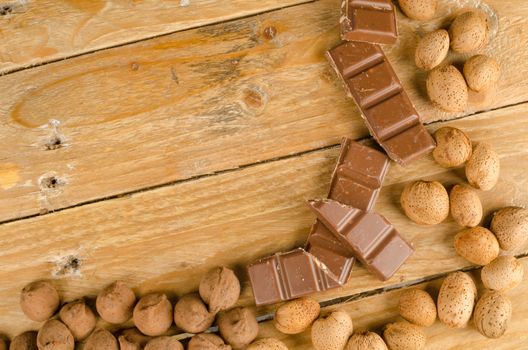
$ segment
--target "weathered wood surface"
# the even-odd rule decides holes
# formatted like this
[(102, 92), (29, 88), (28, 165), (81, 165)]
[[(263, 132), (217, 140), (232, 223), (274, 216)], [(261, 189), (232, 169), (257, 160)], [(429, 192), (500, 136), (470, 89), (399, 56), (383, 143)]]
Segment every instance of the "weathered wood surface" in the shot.
[[(244, 276), (244, 266), (255, 259), (278, 251), (291, 249), (304, 243), (313, 218), (303, 201), (325, 195), (338, 150), (334, 147), (287, 159), (280, 160), (119, 198), (95, 203), (25, 220), (0, 225), (0, 315), (0, 329), (12, 334), (36, 325), (25, 320), (18, 306), (18, 293), (24, 284), (36, 279), (54, 278), (66, 300), (82, 296), (94, 296), (103, 286), (116, 279), (124, 279), (137, 289), (138, 294), (159, 289), (177, 295), (194, 290), (203, 274), (212, 267), (223, 264), (237, 268), (240, 275)], [(416, 248), (415, 254), (392, 279), (384, 283), (374, 278), (361, 267), (355, 268), (350, 281), (345, 287), (317, 295), (318, 300), (331, 300), (459, 269), (471, 265), (455, 253), (452, 244), (453, 237), (460, 228), (450, 219), (440, 225), (425, 228), (411, 223), (403, 214), (399, 206), (399, 196), (405, 183), (414, 179), (436, 179), (448, 186), (464, 181), (463, 170), (444, 170), (428, 158), (406, 169), (393, 164), (375, 210), (387, 217)], [(486, 214), (506, 205), (528, 205), (528, 179), (525, 175), (528, 164), (528, 120), (524, 117), (528, 111), (528, 103), (457, 120), (428, 126), (431, 131), (444, 124), (462, 128), (474, 141), (485, 140), (494, 145), (501, 157), (501, 181), (492, 191), (480, 193)], [(246, 277), (241, 303), (248, 305), (253, 303)], [(79, 260), (78, 267), (72, 267), (71, 258)], [(528, 246), (521, 249), (516, 253), (528, 253)], [(259, 313), (270, 311), (264, 307)]]
[[(323, 57), (324, 51), (338, 43), (338, 0), (322, 0), (240, 20), (204, 27), (14, 73), (0, 78), (0, 140), (0, 221), (23, 217), (215, 172), (337, 144), (342, 135), (358, 138), (366, 136), (367, 132), (355, 106), (334, 79)], [(520, 0), (492, 0), (488, 2), (500, 17), (500, 31), (493, 37), (487, 52), (501, 61), (503, 71), (499, 86), (487, 96), (485, 105), (473, 103), (465, 114), (513, 104), (528, 100), (527, 76), (528, 61), (520, 58), (528, 45), (528, 3)], [(445, 120), (461, 116), (438, 111), (426, 100), (423, 86), (425, 74), (417, 71), (411, 59), (413, 47), (421, 34), (446, 22), (446, 11), (456, 9), (452, 2), (446, 2), (441, 16), (426, 26), (399, 15), (400, 38), (397, 45), (385, 49), (425, 121)], [(483, 96), (473, 96), (474, 102)]]
[(5, 0), (1, 2), (0, 15), (0, 36), (2, 43), (0, 50), (0, 74), (30, 66), (144, 39), (186, 29), (246, 16), (306, 2), (311, 0), (265, 0), (259, 1), (229, 0), (217, 1), (206, 0), (130, 1), (108, 0)]
[[(528, 303), (526, 303), (526, 291), (528, 287), (528, 275), (525, 275), (523, 282), (516, 288), (505, 294), (512, 300), (513, 310), (513, 317), (506, 332), (500, 339), (489, 339), (479, 334), (472, 320), (465, 329), (452, 329), (442, 324), (438, 319), (432, 327), (424, 329), (428, 337), (426, 350), (466, 350), (470, 349), (493, 350), (519, 350), (526, 349), (528, 345), (528, 333), (526, 329), (526, 321), (528, 317)], [(354, 329), (357, 333), (368, 330), (377, 332), (381, 334), (384, 325), (391, 322), (403, 320), (398, 315), (398, 304), (400, 296), (407, 288), (397, 290), (322, 309), (322, 313), (325, 314), (337, 309), (347, 311), (353, 319)], [(309, 350), (313, 349), (311, 343), (309, 330), (293, 337), (282, 334), (275, 329), (271, 321), (261, 325), (259, 337), (275, 337), (282, 340), (292, 349), (300, 349)], [(433, 280), (410, 288), (424, 289), (436, 297), (443, 278)], [(481, 295), (485, 290), (480, 282), (480, 269), (471, 272)], [(522, 258), (525, 271), (528, 271), (528, 258)]]

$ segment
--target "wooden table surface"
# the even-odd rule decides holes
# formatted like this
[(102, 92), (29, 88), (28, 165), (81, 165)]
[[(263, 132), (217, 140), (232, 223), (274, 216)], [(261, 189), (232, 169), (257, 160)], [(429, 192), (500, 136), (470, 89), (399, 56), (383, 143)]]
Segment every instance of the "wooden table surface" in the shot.
[[(339, 43), (339, 0), (168, 0), (164, 1), (42, 0), (8, 0), (0, 15), (0, 197), (0, 331), (10, 336), (40, 326), (26, 319), (18, 306), (19, 291), (28, 281), (51, 278), (66, 301), (83, 296), (93, 297), (105, 285), (119, 278), (128, 282), (140, 294), (160, 290), (175, 298), (196, 289), (201, 276), (213, 266), (226, 265), (237, 270), (244, 284), (240, 305), (253, 305), (251, 289), (244, 272), (245, 265), (260, 257), (304, 245), (313, 218), (303, 201), (325, 196), (342, 136), (372, 142), (357, 109), (333, 76), (322, 54)], [(490, 192), (480, 192), (487, 220), (493, 211), (507, 205), (528, 206), (528, 58), (528, 4), (525, 0), (443, 1), (437, 18), (424, 24), (398, 14), (399, 43), (384, 49), (430, 131), (448, 125), (462, 128), (475, 141), (489, 141), (500, 154), (502, 171), (498, 185)], [(392, 164), (375, 210), (387, 217), (416, 248), (416, 253), (391, 280), (382, 283), (357, 265), (347, 286), (315, 295), (325, 305), (323, 312), (343, 308), (351, 314), (357, 329), (379, 330), (385, 323), (397, 319), (397, 296), (407, 288), (426, 288), (434, 292), (447, 272), (469, 269), (478, 278), (479, 270), (456, 254), (451, 241), (459, 228), (451, 218), (434, 227), (417, 226), (403, 215), (398, 198), (405, 183), (418, 179), (436, 179), (448, 187), (465, 181), (463, 169), (442, 169), (428, 157), (406, 168)], [(414, 67), (413, 54), (417, 41), (426, 32), (446, 25), (463, 6), (481, 7), (493, 15), (495, 32), (484, 52), (500, 60), (503, 74), (497, 87), (484, 94), (472, 94), (467, 112), (457, 114), (440, 112), (428, 102), (424, 88), (425, 74)], [(509, 293), (514, 305), (512, 326), (500, 340), (489, 340), (480, 335), (472, 324), (464, 330), (451, 330), (438, 322), (428, 330), (428, 349), (528, 349), (528, 275), (521, 286)], [(290, 337), (278, 333), (268, 319), (261, 322), (260, 336), (279, 336), (292, 349), (311, 349), (308, 333)], [(515, 252), (528, 270), (528, 245)], [(451, 54), (448, 59), (458, 65), (467, 57)], [(270, 315), (274, 307), (257, 308), (258, 315)]]

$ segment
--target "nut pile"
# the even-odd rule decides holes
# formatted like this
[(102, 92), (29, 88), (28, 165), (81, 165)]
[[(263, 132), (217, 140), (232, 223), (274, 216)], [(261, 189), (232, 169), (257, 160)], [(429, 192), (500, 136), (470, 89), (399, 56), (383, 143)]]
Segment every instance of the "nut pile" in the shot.
[[(450, 49), (458, 54), (469, 55), (477, 53), (486, 47), (490, 38), (490, 21), (486, 13), (477, 9), (466, 9), (458, 15), (447, 29), (438, 29), (423, 36), (417, 46), (415, 53), (415, 63), (418, 68), (429, 71), (426, 81), (427, 94), (434, 105), (448, 112), (463, 112), (467, 107), (469, 95), (469, 89), (477, 92), (486, 91), (496, 84), (500, 76), (500, 64), (494, 59), (482, 54), (473, 55), (464, 64), (462, 72), (453, 65), (444, 63)], [(419, 20), (427, 20), (434, 17), (437, 5), (437, 0), (408, 0), (399, 2), (401, 9), (408, 17)]]
[[(238, 307), (234, 308), (240, 296), (240, 282), (232, 270), (224, 267), (218, 267), (208, 272), (201, 280), (198, 293), (187, 294), (180, 298), (174, 307), (167, 295), (160, 293), (147, 294), (137, 300), (134, 291), (123, 282), (117, 281), (104, 288), (97, 297), (95, 304), (97, 313), (82, 299), (69, 302), (61, 306), (60, 295), (50, 282), (39, 281), (28, 284), (22, 291), (20, 297), (20, 305), (24, 314), (33, 321), (44, 322), (38, 332), (24, 332), (11, 340), (10, 350), (74, 350), (76, 342), (83, 343), (84, 350), (184, 350), (183, 346), (177, 338), (165, 335), (174, 323), (185, 332), (197, 334), (189, 341), (188, 350), (225, 350), (246, 348), (249, 344), (251, 349), (288, 349), (279, 340), (267, 338), (259, 340), (250, 345), (258, 336), (258, 323), (251, 309)], [(96, 327), (97, 315), (103, 320), (111, 324), (120, 325), (132, 319), (136, 328), (125, 329), (116, 336), (107, 330)], [(221, 336), (204, 333), (216, 321)], [(0, 350), (7, 349), (7, 345), (0, 339)]]

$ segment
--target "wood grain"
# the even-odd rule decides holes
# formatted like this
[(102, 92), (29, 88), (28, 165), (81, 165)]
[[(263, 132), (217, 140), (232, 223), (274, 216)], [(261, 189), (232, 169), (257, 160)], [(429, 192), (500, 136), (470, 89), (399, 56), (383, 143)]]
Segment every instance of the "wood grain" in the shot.
[(0, 35), (2, 42), (0, 49), (0, 75), (18, 69), (89, 52), (158, 36), (169, 33), (229, 20), (306, 2), (311, 0), (271, 0), (255, 1), (233, 0), (177, 0), (161, 1), (77, 0), (2, 0), (3, 9), (0, 13)]
[[(323, 57), (323, 52), (338, 43), (338, 0), (322, 0), (316, 2), (222, 24), (205, 27), (47, 65), (0, 77), (0, 140), (0, 168), (4, 179), (0, 188), (0, 221), (37, 214), (215, 172), (337, 144), (342, 135), (358, 138), (366, 136), (367, 131), (354, 105), (334, 79)], [(500, 30), (493, 38), (487, 52), (501, 61), (503, 71), (499, 86), (486, 97), (486, 105), (472, 104), (466, 114), (513, 104), (528, 100), (528, 61), (521, 59), (528, 40), (528, 3), (520, 0), (492, 0), (488, 2), (500, 17)], [(445, 120), (462, 116), (438, 111), (426, 100), (423, 86), (425, 74), (417, 71), (411, 59), (413, 46), (425, 31), (444, 24), (456, 5), (445, 3), (438, 19), (426, 25), (399, 16), (400, 39), (398, 44), (385, 50), (425, 121)]]
[[(303, 244), (314, 218), (303, 202), (307, 199), (325, 196), (338, 149), (333, 148), (280, 160), (119, 198), (95, 203), (25, 220), (0, 225), (0, 315), (0, 329), (11, 335), (35, 326), (23, 317), (18, 306), (18, 291), (27, 283), (36, 279), (53, 278), (65, 300), (83, 296), (93, 296), (105, 285), (116, 279), (124, 279), (141, 294), (155, 290), (167, 291), (172, 296), (195, 290), (202, 274), (216, 265), (226, 265), (236, 268), (244, 283), (241, 304), (253, 304), (252, 295), (245, 276), (244, 266), (255, 259), (281, 250), (285, 251)], [(405, 183), (414, 179), (437, 179), (447, 186), (464, 181), (462, 169), (446, 170), (436, 165), (430, 157), (408, 168), (392, 165), (375, 210), (389, 219), (407, 239), (413, 242), (416, 252), (404, 267), (388, 282), (379, 282), (358, 265), (346, 286), (317, 295), (318, 300), (330, 300), (378, 288), (382, 288), (469, 266), (468, 262), (456, 255), (452, 245), (453, 237), (460, 228), (450, 219), (439, 225), (427, 228), (413, 224), (404, 216), (399, 206), (399, 196)], [(528, 103), (517, 106), (431, 126), (431, 131), (444, 124), (462, 128), (474, 141), (485, 140), (493, 145), (501, 156), (501, 181), (492, 191), (480, 193), (486, 215), (505, 205), (528, 205), (528, 179), (525, 175), (528, 164), (528, 120), (524, 116), (528, 111)], [(517, 253), (528, 252), (527, 245)], [(270, 311), (264, 307), (259, 312)]]
[[(528, 316), (528, 305), (525, 301), (528, 284), (528, 275), (525, 275), (522, 283), (516, 288), (511, 290), (506, 294), (512, 302), (513, 308), (513, 317), (506, 332), (500, 339), (488, 339), (480, 334), (471, 320), (465, 329), (452, 329), (442, 324), (438, 319), (433, 326), (425, 329), (428, 338), (426, 346), (426, 350), (460, 350), (467, 349), (496, 350), (517, 350), (526, 349), (528, 342), (528, 334), (526, 330), (526, 320)], [(353, 320), (355, 333), (369, 330), (382, 333), (383, 326), (390, 322), (401, 321), (398, 312), (398, 304), (401, 293), (410, 288), (405, 288), (322, 309), (322, 313), (325, 314), (335, 310), (347, 311)], [(271, 321), (261, 324), (259, 337), (274, 337), (282, 340), (292, 349), (300, 349), (309, 350), (313, 349), (309, 331), (293, 336), (289, 336), (282, 334), (275, 329)], [(410, 287), (427, 290), (435, 299), (443, 279), (436, 279)], [(480, 282), (480, 269), (470, 273), (477, 283), (480, 296), (485, 290)], [(528, 271), (528, 258), (521, 258), (525, 271)]]

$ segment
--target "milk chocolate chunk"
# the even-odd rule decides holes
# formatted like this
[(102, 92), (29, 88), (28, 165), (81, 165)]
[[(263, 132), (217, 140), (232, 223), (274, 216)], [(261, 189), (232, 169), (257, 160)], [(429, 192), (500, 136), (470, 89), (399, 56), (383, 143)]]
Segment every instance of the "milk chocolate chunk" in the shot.
[(392, 44), (396, 42), (398, 35), (396, 21), (395, 8), (391, 0), (342, 0), (340, 24), (341, 24), (341, 39), (349, 41), (360, 41), (383, 44)]
[(434, 140), (422, 124), (419, 116), (387, 58), (379, 45), (361, 42), (347, 42), (327, 52), (326, 56), (342, 81), (348, 95), (354, 99), (371, 134), (387, 153), (390, 158), (403, 165), (407, 165), (421, 158), (432, 151), (435, 146)]
[(336, 281), (336, 277), (319, 261), (303, 249), (299, 248), (289, 252), (283, 253), (278, 253), (272, 256), (264, 258), (248, 266), (248, 272), (255, 299), (256, 305), (264, 305), (297, 298), (332, 288), (340, 284)]
[(374, 274), (383, 281), (389, 279), (413, 253), (413, 248), (396, 230), (385, 218), (378, 214), (366, 212), (362, 210), (348, 206), (332, 200), (316, 200), (308, 202), (310, 207), (314, 212), (319, 220), (335, 235), (346, 248), (354, 252), (355, 256)]

